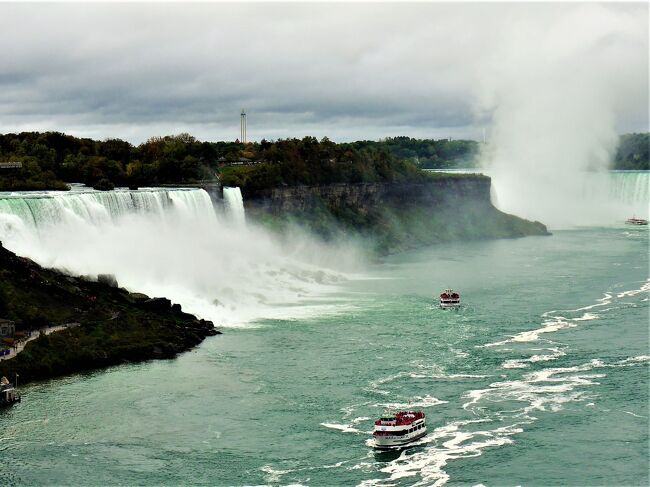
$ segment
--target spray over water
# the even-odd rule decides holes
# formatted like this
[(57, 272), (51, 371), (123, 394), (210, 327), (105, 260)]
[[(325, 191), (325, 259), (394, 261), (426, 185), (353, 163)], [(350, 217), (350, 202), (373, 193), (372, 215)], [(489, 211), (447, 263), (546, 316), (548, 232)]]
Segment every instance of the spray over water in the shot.
[(541, 221), (553, 228), (620, 222), (634, 213), (648, 215), (647, 200), (630, 206), (610, 197), (610, 182), (607, 174), (617, 143), (617, 112), (631, 98), (644, 106), (648, 106), (648, 59), (620, 59), (620, 53), (627, 46), (635, 46), (628, 51), (638, 52), (638, 44), (647, 53), (647, 26), (644, 19), (626, 10), (613, 10), (607, 5), (573, 4), (550, 9), (543, 5), (535, 6), (545, 21), (531, 20), (529, 13), (513, 9), (500, 47), (487, 55), (478, 72), (480, 113), (492, 115), (491, 135), (482, 155), (484, 168), (491, 177), (500, 209), (528, 218)]
[(336, 254), (344, 269), (349, 262), (335, 250), (296, 234), (292, 246), (280, 244), (266, 232), (252, 225), (245, 225), (241, 194), (237, 188), (226, 188), (226, 215), (217, 215), (206, 191), (181, 189), (101, 192), (84, 190), (67, 193), (17, 194), (0, 196), (0, 239), (6, 247), (20, 255), (30, 257), (43, 266), (58, 268), (79, 275), (114, 274), (122, 287), (154, 296), (164, 296), (182, 304), (184, 309), (221, 325), (241, 326), (263, 318), (296, 318), (329, 311), (337, 307), (331, 295), (339, 281), (346, 278), (342, 272), (320, 266), (321, 262), (300, 259), (304, 246), (316, 246), (321, 257)]

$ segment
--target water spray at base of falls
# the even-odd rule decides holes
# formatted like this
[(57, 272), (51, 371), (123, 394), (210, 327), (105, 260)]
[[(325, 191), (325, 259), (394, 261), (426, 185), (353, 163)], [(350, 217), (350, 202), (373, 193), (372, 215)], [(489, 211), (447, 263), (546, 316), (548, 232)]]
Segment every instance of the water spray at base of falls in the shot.
[[(538, 220), (555, 229), (586, 225), (610, 224), (622, 221), (640, 211), (647, 216), (647, 198), (644, 207), (625, 205), (610, 196), (605, 184), (620, 132), (620, 116), (629, 110), (629, 99), (638, 107), (648, 106), (648, 59), (630, 64), (631, 70), (621, 69), (620, 53), (612, 46), (622, 46), (624, 52), (648, 52), (647, 20), (626, 9), (611, 9), (607, 4), (567, 4), (560, 9), (540, 9), (539, 16), (530, 16), (523, 10), (513, 9), (498, 38), (477, 64), (474, 83), (476, 116), (484, 122), (490, 120), (489, 141), (483, 148), (480, 161), (493, 181), (501, 210), (529, 219)], [(646, 122), (640, 126), (647, 126), (647, 110), (639, 109)]]
[(626, 171), (584, 172), (577, 174), (561, 183), (538, 184), (527, 186), (524, 194), (516, 173), (498, 172), (488, 170), (484, 172), (492, 178), (492, 191), (491, 198), (494, 205), (503, 211), (530, 219), (542, 221), (552, 229), (560, 229), (587, 226), (616, 225), (633, 216), (648, 219), (650, 208), (650, 171)]
[(86, 190), (67, 193), (22, 193), (0, 196), (0, 239), (7, 248), (44, 266), (57, 268), (76, 275), (114, 274), (122, 287), (154, 296), (165, 296), (183, 305), (183, 309), (220, 325), (243, 326), (261, 318), (297, 318), (323, 312), (333, 306), (328, 296), (343, 277), (342, 273), (300, 261), (292, 257), (290, 249), (283, 248), (267, 233), (252, 225), (246, 225), (239, 188), (224, 188), (225, 215), (217, 215), (207, 192), (196, 189), (144, 189), (137, 191), (98, 192)]

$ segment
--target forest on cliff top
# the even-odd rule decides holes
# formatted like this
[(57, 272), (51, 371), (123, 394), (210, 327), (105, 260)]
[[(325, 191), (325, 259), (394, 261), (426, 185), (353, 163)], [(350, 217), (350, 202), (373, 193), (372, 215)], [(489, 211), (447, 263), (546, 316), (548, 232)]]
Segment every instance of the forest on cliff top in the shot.
[[(76, 137), (58, 132), (23, 132), (18, 134), (0, 134), (0, 162), (21, 162), (23, 167), (15, 169), (0, 169), (0, 190), (68, 189), (64, 182), (78, 182), (100, 189), (111, 189), (116, 186), (125, 187), (153, 186), (163, 184), (181, 184), (216, 179), (221, 174), (224, 184), (269, 187), (277, 185), (324, 184), (335, 182), (366, 182), (416, 179), (424, 177), (419, 169), (474, 167), (481, 145), (475, 141), (439, 139), (416, 139), (408, 137), (393, 137), (375, 141), (360, 141), (348, 143), (335, 143), (326, 138), (320, 140), (310, 137), (246, 143), (222, 141), (218, 142), (200, 141), (188, 134), (153, 137), (137, 146), (120, 139), (96, 140)], [(650, 170), (649, 133), (621, 135), (613, 169)]]

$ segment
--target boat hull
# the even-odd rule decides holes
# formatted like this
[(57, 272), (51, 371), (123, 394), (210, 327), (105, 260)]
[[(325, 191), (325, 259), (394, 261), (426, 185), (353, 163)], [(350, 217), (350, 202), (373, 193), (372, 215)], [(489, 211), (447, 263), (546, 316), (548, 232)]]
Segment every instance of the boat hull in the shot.
[(378, 450), (387, 450), (400, 448), (409, 446), (409, 445), (425, 436), (427, 433), (426, 427), (412, 437), (393, 437), (395, 438), (387, 437), (379, 438), (375, 437), (373, 447)]

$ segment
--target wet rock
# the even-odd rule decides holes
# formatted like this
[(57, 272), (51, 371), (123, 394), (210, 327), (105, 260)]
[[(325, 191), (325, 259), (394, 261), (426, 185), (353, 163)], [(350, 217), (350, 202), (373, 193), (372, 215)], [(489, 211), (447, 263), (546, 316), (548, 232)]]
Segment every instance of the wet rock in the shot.
[(118, 282), (113, 274), (99, 274), (97, 277), (97, 281), (102, 284), (108, 285), (108, 286), (117, 288), (118, 287)]
[(171, 301), (166, 298), (152, 298), (142, 303), (144, 308), (149, 310), (156, 311), (169, 311), (171, 308)]
[(145, 294), (141, 293), (133, 292), (135, 293), (129, 293), (128, 297), (132, 302), (137, 303), (142, 303), (146, 301), (150, 300), (150, 297)]

